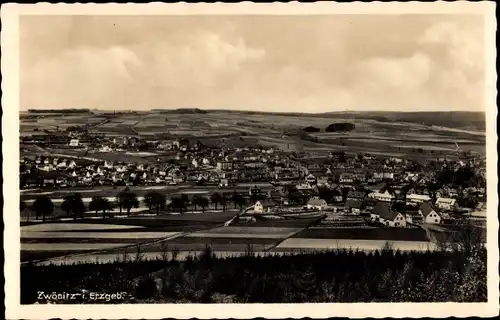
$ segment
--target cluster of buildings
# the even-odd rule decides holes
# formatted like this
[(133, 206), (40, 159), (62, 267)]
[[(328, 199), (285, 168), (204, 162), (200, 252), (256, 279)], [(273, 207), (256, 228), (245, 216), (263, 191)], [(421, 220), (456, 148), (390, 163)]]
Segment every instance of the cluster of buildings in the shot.
[[(21, 188), (72, 187), (106, 185), (211, 185), (215, 187), (228, 187), (240, 183), (267, 182), (274, 186), (267, 196), (271, 207), (277, 203), (281, 206), (304, 205), (311, 209), (322, 210), (333, 209), (351, 215), (369, 215), (372, 221), (395, 227), (403, 227), (416, 221), (439, 224), (458, 208), (458, 199), (465, 196), (473, 196), (480, 202), (485, 202), (485, 185), (463, 187), (450, 184), (441, 185), (437, 190), (430, 190), (428, 186), (436, 179), (436, 172), (441, 169), (456, 170), (466, 167), (474, 169), (474, 174), (485, 177), (484, 161), (469, 158), (456, 161), (438, 159), (431, 165), (419, 165), (406, 159), (363, 154), (349, 156), (342, 152), (331, 152), (327, 157), (311, 157), (302, 152), (292, 152), (248, 144), (240, 138), (229, 138), (216, 141), (208, 139), (178, 139), (146, 142), (152, 155), (143, 163), (126, 163), (122, 161), (103, 161), (98, 158), (45, 156), (25, 157), (20, 160)], [(136, 147), (140, 142), (134, 138), (119, 138), (113, 137), (89, 150), (88, 154), (110, 152), (116, 153)], [(80, 141), (76, 135), (69, 142), (69, 146), (80, 147)], [(259, 202), (263, 212), (265, 206)]]

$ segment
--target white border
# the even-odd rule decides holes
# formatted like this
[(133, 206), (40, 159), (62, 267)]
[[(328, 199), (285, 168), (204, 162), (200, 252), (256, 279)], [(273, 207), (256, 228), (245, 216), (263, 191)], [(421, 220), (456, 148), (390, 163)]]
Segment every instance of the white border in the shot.
[[(321, 318), (338, 316), (358, 318), (367, 317), (438, 317), (493, 316), (499, 314), (498, 229), (498, 219), (496, 214), (498, 206), (497, 181), (496, 91), (495, 2), (472, 2), (459, 1), (424, 3), (417, 2), (369, 3), (288, 3), (256, 4), (249, 2), (234, 4), (187, 4), (183, 3), (169, 4), (154, 3), (146, 4), (50, 4), (45, 3), (30, 5), (6, 4), (1, 7), (2, 32), (1, 37), (2, 59), (1, 63), (2, 75), (3, 137), (4, 221), (5, 227), (4, 238), (5, 266), (6, 318), (14, 319), (71, 318), (106, 318), (110, 319), (127, 318), (162, 318), (167, 317), (184, 319), (189, 318), (238, 318), (245, 319), (257, 317), (274, 318), (300, 318), (304, 317)], [(18, 19), (20, 14), (41, 15), (66, 15), (75, 13), (89, 15), (121, 15), (210, 14), (214, 15), (231, 14), (302, 15), (311, 14), (480, 14), (485, 16), (486, 76), (485, 92), (487, 127), (487, 170), (488, 180), (487, 189), (489, 217), (487, 222), (489, 303), (402, 303), (356, 304), (248, 304), (200, 305), (196, 304), (154, 305), (20, 305), (19, 280), (20, 243), (11, 239), (20, 239), (18, 207), (19, 199), (19, 184), (17, 171), (19, 155), (19, 125), (18, 108), (19, 104)]]

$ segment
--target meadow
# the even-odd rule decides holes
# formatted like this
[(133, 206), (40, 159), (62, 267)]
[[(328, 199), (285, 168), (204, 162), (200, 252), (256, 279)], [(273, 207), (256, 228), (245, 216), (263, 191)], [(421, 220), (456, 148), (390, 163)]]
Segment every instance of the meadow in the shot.
[[(99, 113), (71, 114), (44, 113), (37, 119), (32, 119), (38, 115), (32, 112), (30, 118), (20, 117), (21, 134), (28, 134), (35, 129), (53, 129), (58, 126), (75, 126), (87, 124), (90, 131), (111, 136), (142, 136), (146, 139), (160, 138), (166, 134), (172, 137), (219, 138), (233, 135), (245, 139), (250, 138), (265, 146), (282, 148), (287, 144), (299, 141), (305, 151), (312, 153), (323, 153), (340, 148), (348, 153), (365, 152), (379, 154), (399, 156), (407, 154), (414, 155), (425, 153), (425, 157), (432, 158), (444, 154), (456, 155), (455, 142), (459, 143), (462, 151), (470, 151), (477, 154), (485, 154), (485, 132), (481, 113), (384, 113), (329, 113), (321, 115), (311, 114), (288, 114), (245, 112), (236, 112), (220, 110), (197, 112), (173, 112), (156, 110), (156, 111), (127, 114), (103, 115)], [(318, 141), (305, 140), (298, 136), (283, 136), (291, 130), (299, 130), (308, 126), (317, 127), (321, 131), (309, 134)], [(345, 122), (355, 124), (355, 129), (349, 132), (325, 133), (325, 128), (331, 123)], [(100, 158), (110, 160), (114, 158), (108, 154), (95, 154)], [(145, 158), (129, 156), (128, 160), (142, 162)], [(423, 152), (412, 150), (421, 148)]]

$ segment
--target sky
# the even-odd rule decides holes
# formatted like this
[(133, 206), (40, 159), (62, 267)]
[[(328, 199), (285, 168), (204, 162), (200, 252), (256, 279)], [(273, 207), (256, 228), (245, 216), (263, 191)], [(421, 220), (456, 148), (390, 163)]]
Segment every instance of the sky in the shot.
[(109, 110), (135, 109), (139, 110), (185, 108), (222, 109), (283, 112), (388, 111), (484, 111), (484, 36), (483, 17), (479, 15), (316, 15), (304, 16), (240, 15), (212, 16), (202, 15), (180, 16), (20, 16), (20, 110), (35, 109), (94, 108)]

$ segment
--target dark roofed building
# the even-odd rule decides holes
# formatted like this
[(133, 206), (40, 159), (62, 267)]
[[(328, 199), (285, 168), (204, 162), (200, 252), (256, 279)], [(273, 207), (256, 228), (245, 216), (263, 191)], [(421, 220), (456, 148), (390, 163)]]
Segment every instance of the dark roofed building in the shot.
[(423, 220), (423, 222), (433, 224), (437, 224), (441, 223), (442, 219), (442, 217), (438, 212), (438, 210), (434, 207), (430, 201), (426, 201), (421, 204), (418, 211), (419, 217), (420, 215)]
[(372, 211), (371, 215), (372, 221), (377, 221), (387, 226), (392, 227), (406, 227), (406, 218), (400, 213), (392, 209), (390, 203), (381, 201), (378, 201), (375, 205), (374, 209)]
[(367, 192), (356, 190), (350, 190), (347, 195), (347, 200), (364, 200), (367, 194), (365, 193)]
[(364, 201), (359, 199), (348, 199), (346, 202), (345, 207), (346, 211), (353, 214), (360, 214), (362, 209), (364, 208)]

